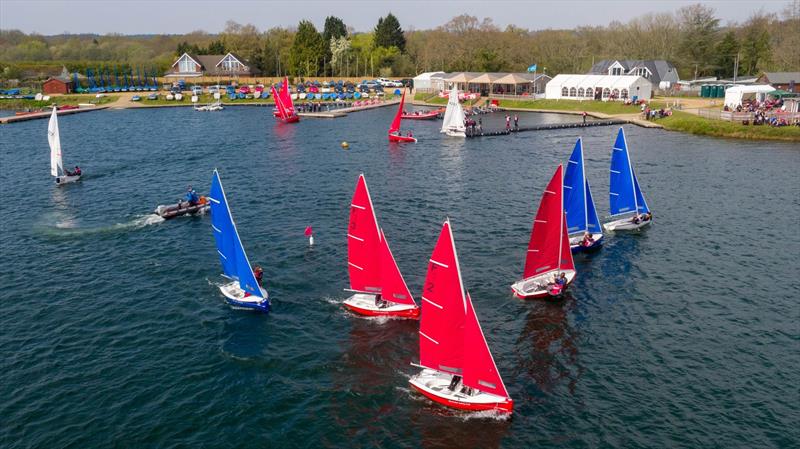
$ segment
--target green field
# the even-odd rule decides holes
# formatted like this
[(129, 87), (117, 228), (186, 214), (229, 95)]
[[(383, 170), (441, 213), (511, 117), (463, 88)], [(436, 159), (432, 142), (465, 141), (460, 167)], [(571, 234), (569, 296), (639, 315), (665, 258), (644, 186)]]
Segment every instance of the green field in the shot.
[(100, 105), (116, 102), (119, 96), (111, 95), (98, 98), (94, 95), (63, 95), (61, 96), (53, 96), (47, 101), (40, 101), (25, 99), (0, 99), (0, 109), (19, 110), (27, 110), (46, 109), (55, 105), (62, 106), (67, 105), (76, 106), (80, 103), (90, 103)]
[(775, 127), (764, 125), (744, 125), (734, 122), (708, 119), (684, 112), (675, 111), (672, 116), (657, 120), (656, 123), (663, 125), (665, 129), (706, 136), (739, 138), (737, 139), (800, 141), (800, 127), (795, 126)]

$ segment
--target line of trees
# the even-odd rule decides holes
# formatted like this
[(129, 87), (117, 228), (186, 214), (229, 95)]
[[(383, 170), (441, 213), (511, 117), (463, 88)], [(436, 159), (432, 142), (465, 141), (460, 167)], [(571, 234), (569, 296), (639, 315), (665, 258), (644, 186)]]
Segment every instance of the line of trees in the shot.
[(615, 21), (606, 26), (586, 26), (568, 30), (530, 30), (514, 26), (498, 27), (488, 18), (461, 15), (434, 29), (405, 31), (393, 13), (381, 18), (372, 31), (356, 33), (337, 17), (328, 17), (321, 32), (309, 21), (302, 21), (294, 28), (276, 27), (261, 32), (256, 26), (229, 21), (221, 33), (214, 35), (199, 31), (183, 35), (70, 35), (44, 36), (0, 29), (0, 78), (36, 77), (60, 71), (62, 64), (72, 71), (99, 65), (156, 65), (162, 70), (169, 68), (180, 53), (221, 54), (231, 51), (248, 60), (252, 66), (265, 75), (324, 76), (409, 76), (425, 71), (523, 71), (534, 62), (549, 73), (584, 73), (600, 59), (665, 59), (676, 64), (683, 79), (713, 75), (730, 78), (737, 64), (739, 76), (754, 75), (764, 71), (800, 71), (800, 0), (792, 0), (781, 14), (754, 13), (746, 22), (722, 25), (712, 8), (699, 4), (683, 7), (672, 13), (646, 14), (624, 23)]

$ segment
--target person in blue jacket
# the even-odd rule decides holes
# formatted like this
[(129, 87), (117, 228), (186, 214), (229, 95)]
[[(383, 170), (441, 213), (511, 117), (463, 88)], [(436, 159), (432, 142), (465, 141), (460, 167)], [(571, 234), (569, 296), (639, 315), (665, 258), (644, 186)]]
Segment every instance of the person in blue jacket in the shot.
[(187, 190), (187, 194), (186, 192), (185, 198), (191, 208), (191, 206), (195, 206), (197, 205), (199, 201), (199, 197), (191, 185), (190, 185)]

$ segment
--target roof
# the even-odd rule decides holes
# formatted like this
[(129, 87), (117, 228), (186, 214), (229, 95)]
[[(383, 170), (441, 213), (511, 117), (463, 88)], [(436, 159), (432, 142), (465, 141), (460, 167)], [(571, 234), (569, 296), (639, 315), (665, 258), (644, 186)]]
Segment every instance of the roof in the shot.
[(580, 74), (559, 74), (546, 84), (549, 89), (551, 86), (582, 87), (625, 88), (633, 85), (638, 82), (643, 81), (650, 82), (642, 77), (634, 75), (612, 75)]
[(673, 64), (665, 60), (615, 60), (602, 60), (593, 65), (589, 72), (591, 74), (607, 74), (609, 68), (615, 63), (619, 63), (627, 73), (638, 67), (646, 67), (652, 74), (651, 82), (656, 85), (671, 72), (678, 72)]
[(469, 79), (469, 83), (497, 83), (495, 82), (506, 74), (501, 73), (482, 73)]
[(178, 58), (172, 66), (174, 67), (183, 56), (187, 56), (197, 63), (201, 66), (201, 71), (212, 74), (223, 73), (228, 73), (223, 70), (219, 69), (219, 65), (226, 56), (230, 55), (246, 66), (250, 69), (248, 62), (234, 53), (230, 52), (223, 55), (197, 55), (185, 53)]
[(775, 90), (775, 88), (769, 85), (736, 85), (729, 88), (724, 92), (729, 93), (767, 93), (771, 92)]
[(43, 83), (47, 83), (53, 81), (57, 81), (64, 84), (67, 84), (72, 82), (72, 79), (64, 79), (60, 77), (50, 77)]
[(419, 74), (412, 79), (417, 80), (421, 80), (430, 79), (435, 77), (439, 77), (440, 78), (445, 75), (445, 72), (425, 72)]
[(473, 78), (481, 74), (482, 73), (476, 72), (457, 72), (448, 75), (444, 79), (445, 81), (452, 82), (456, 82), (467, 83)]
[(765, 72), (764, 75), (769, 83), (783, 84), (787, 84), (793, 81), (800, 84), (800, 72)]

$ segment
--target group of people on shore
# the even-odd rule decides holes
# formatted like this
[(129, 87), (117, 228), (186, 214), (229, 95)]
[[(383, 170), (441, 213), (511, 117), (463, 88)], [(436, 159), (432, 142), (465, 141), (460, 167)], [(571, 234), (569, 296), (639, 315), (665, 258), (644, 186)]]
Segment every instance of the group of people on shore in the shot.
[[(786, 126), (800, 126), (800, 119), (796, 115), (792, 117), (786, 116), (782, 116), (784, 103), (783, 99), (779, 98), (775, 99), (767, 98), (767, 100), (760, 102), (756, 99), (744, 101), (743, 103), (735, 108), (731, 108), (727, 105), (724, 106), (723, 111), (728, 111), (753, 113), (752, 125), (765, 125), (777, 127)], [(749, 119), (743, 121), (743, 124), (748, 125)]]

